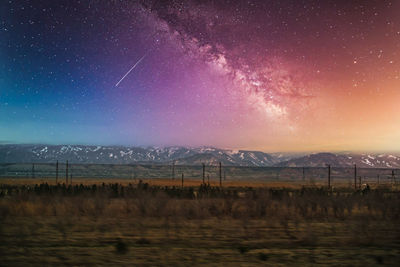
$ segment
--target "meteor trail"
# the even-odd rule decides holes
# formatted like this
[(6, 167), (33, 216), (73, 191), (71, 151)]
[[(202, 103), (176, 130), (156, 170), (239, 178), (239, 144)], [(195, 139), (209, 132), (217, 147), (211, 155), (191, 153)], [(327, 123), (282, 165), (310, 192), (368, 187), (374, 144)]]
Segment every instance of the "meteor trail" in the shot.
[(115, 87), (117, 87), (124, 79), (141, 61), (146, 57), (147, 53), (144, 56), (138, 60), (131, 68), (116, 84)]

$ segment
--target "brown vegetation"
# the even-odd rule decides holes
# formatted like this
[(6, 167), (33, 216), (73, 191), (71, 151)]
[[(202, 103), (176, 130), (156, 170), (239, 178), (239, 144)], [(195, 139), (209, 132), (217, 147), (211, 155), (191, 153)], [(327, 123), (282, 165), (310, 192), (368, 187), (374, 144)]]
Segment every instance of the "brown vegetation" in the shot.
[(305, 265), (313, 263), (355, 265), (396, 264), (399, 259), (400, 192), (385, 188), (357, 191), (346, 188), (330, 189), (321, 187), (281, 188), (234, 186), (220, 188), (206, 185), (194, 187), (185, 182), (186, 187), (180, 188), (178, 179), (176, 186), (150, 184), (145, 182), (120, 184), (82, 184), (71, 186), (42, 184), (38, 185), (2, 184), (0, 188), (0, 228), (2, 259), (4, 265), (24, 265), (28, 262), (35, 265), (54, 265), (62, 262), (73, 265), (148, 264), (162, 263), (167, 264), (218, 264), (225, 262), (238, 265), (247, 263), (265, 265), (294, 264)]

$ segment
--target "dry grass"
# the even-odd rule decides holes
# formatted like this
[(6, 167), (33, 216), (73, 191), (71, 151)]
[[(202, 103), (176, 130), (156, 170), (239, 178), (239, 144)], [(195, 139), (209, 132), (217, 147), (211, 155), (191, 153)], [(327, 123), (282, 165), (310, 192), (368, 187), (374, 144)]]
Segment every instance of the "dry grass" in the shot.
[[(381, 264), (396, 266), (400, 259), (400, 193), (389, 188), (364, 192), (354, 192), (346, 188), (330, 190), (322, 188), (309, 188), (297, 189), (300, 185), (288, 186), (284, 184), (249, 184), (233, 183), (222, 188), (197, 188), (199, 181), (192, 181), (196, 187), (180, 189), (180, 183), (175, 184), (168, 180), (151, 180), (155, 184), (129, 184), (129, 180), (118, 180), (122, 184), (116, 185), (114, 180), (95, 180), (96, 187), (33, 186), (24, 186), (19, 182), (2, 180), (0, 188), (0, 239), (1, 265), (21, 266), (68, 265), (206, 265), (216, 266), (222, 264), (271, 266), (294, 265), (302, 266), (318, 264), (323, 265), (371, 266)], [(81, 179), (91, 186), (92, 180)], [(112, 185), (102, 185), (107, 181), (113, 181)], [(276, 188), (272, 190), (267, 185)]]
[[(88, 178), (73, 178), (72, 184), (74, 185), (78, 184), (89, 185), (95, 184), (100, 185), (103, 183), (107, 184), (112, 183), (116, 183), (124, 185), (133, 184), (137, 184), (140, 180), (154, 186), (181, 186), (181, 178), (171, 179), (161, 178), (123, 179), (114, 178), (110, 179), (105, 178), (103, 179), (86, 177)], [(318, 182), (312, 183), (300, 181), (276, 181), (244, 180), (230, 180), (222, 182), (223, 187), (250, 187), (287, 188), (298, 189), (304, 186), (326, 186), (325, 182)], [(32, 185), (44, 183), (47, 183), (51, 185), (56, 185), (55, 179), (54, 177), (48, 178), (9, 178), (5, 177), (0, 179), (0, 184), (17, 185)], [(190, 187), (202, 185), (202, 179), (186, 178), (184, 180), (184, 187)], [(337, 182), (332, 185), (339, 187), (351, 187), (348, 183), (342, 182)], [(214, 180), (210, 181), (210, 186), (219, 186), (219, 180)], [(60, 178), (58, 182), (61, 183), (65, 183), (65, 178)]]
[(304, 223), (295, 224), (291, 222), (287, 224), (266, 220), (253, 220), (245, 221), (236, 219), (178, 220), (171, 218), (156, 219), (146, 218), (127, 218), (123, 220), (114, 218), (102, 218), (95, 220), (85, 217), (60, 218), (56, 217), (36, 217), (34, 218), (15, 218), (3, 223), (2, 241), (0, 249), (4, 251), (1, 263), (5, 265), (24, 266), (28, 263), (32, 266), (57, 265), (127, 265), (203, 265), (218, 266), (222, 264), (255, 266), (277, 266), (292, 265), (305, 266), (311, 264), (357, 266), (363, 265), (372, 266), (382, 263), (395, 266), (399, 261), (398, 247), (393, 244), (394, 239), (386, 238), (391, 235), (399, 234), (392, 224), (391, 229), (383, 229), (377, 225), (371, 225), (370, 228), (376, 227), (376, 233), (384, 231), (385, 238), (380, 238), (373, 243), (367, 239), (359, 240), (346, 223)]

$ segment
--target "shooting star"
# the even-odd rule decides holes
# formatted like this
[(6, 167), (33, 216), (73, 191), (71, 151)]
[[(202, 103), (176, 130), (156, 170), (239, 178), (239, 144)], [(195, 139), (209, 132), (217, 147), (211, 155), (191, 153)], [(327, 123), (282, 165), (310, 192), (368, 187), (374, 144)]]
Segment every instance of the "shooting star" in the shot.
[(131, 68), (116, 84), (115, 87), (117, 87), (125, 78), (142, 60), (146, 57), (147, 53), (144, 56), (138, 60)]

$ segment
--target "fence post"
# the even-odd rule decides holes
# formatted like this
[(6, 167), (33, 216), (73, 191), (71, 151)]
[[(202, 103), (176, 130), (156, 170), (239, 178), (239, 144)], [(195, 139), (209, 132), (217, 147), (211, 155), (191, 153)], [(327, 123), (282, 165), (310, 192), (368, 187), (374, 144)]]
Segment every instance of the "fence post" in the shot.
[(182, 173), (182, 181), (181, 179), (182, 185), (182, 189), (184, 186), (184, 173)]
[(34, 163), (32, 163), (32, 178), (35, 178), (35, 170)]
[(395, 174), (393, 169), (392, 172), (392, 184), (395, 184)]
[(70, 167), (70, 184), (72, 187), (72, 165), (68, 166)]
[(304, 183), (305, 180), (305, 167), (303, 167), (302, 170), (302, 179)]
[(202, 163), (202, 179), (204, 185), (205, 183), (205, 163)]
[(328, 187), (330, 190), (331, 186), (331, 167), (329, 163), (328, 165)]
[(68, 159), (66, 162), (66, 187), (68, 184)]
[(58, 183), (58, 171), (59, 165), (57, 164), (59, 164), (57, 159), (56, 166), (56, 186)]
[(175, 159), (172, 163), (172, 178), (174, 181), (175, 177)]
[(219, 162), (219, 173), (220, 187), (222, 187), (222, 164), (223, 163)]
[(355, 163), (354, 166), (354, 189), (357, 190), (357, 167)]
[(380, 182), (380, 175), (378, 173), (377, 178), (377, 183), (379, 186)]

